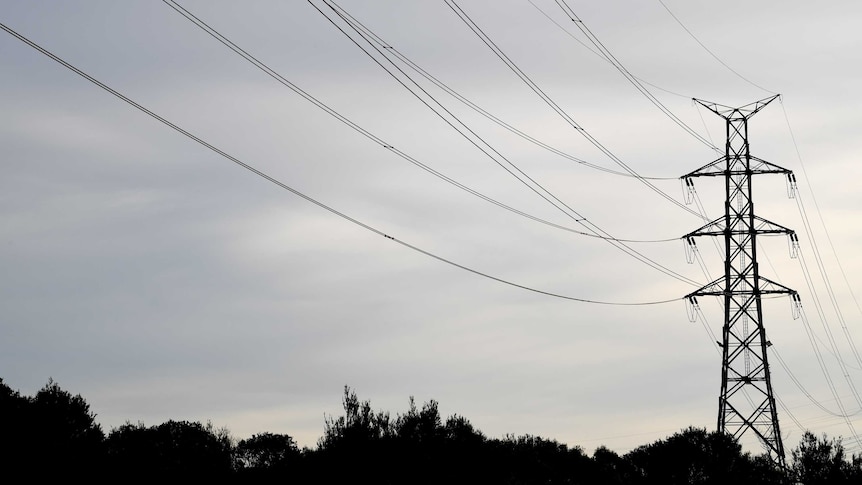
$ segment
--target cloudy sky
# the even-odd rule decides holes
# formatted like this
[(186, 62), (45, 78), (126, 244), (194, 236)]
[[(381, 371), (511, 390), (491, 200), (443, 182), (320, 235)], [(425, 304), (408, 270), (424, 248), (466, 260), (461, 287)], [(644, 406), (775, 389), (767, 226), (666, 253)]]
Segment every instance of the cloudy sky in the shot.
[[(286, 433), (310, 447), (323, 432), (324, 414), (338, 414), (345, 384), (378, 409), (404, 411), (409, 397), (438, 400), (442, 414), (462, 414), (490, 436), (531, 433), (592, 450), (601, 443), (622, 452), (690, 426), (715, 428), (721, 359), (708, 329), (720, 334), (721, 311), (716, 301), (701, 301), (706, 321), (689, 322), (683, 300), (651, 306), (596, 305), (529, 292), (450, 266), (347, 221), (236, 165), (118, 100), (4, 31), (0, 33), (0, 140), (3, 174), (0, 178), (0, 378), (29, 395), (51, 378), (87, 399), (106, 431), (128, 420), (156, 424), (169, 419), (210, 420), (241, 438), (263, 431)], [(520, 285), (580, 299), (626, 303), (678, 300), (696, 287), (648, 266), (605, 241), (568, 232), (509, 212), (429, 174), (348, 126), (254, 67), (162, 2), (6, 2), (0, 3), (0, 22), (161, 116), (279, 181), (381, 232), (453, 262)], [(752, 154), (796, 171), (811, 233), (780, 175), (757, 177), (755, 201), (759, 215), (799, 231), (805, 263), (790, 258), (783, 236), (762, 242), (762, 273), (800, 291), (809, 325), (836, 392), (828, 386), (803, 320), (794, 320), (786, 297), (763, 304), (769, 337), (798, 382), (828, 410), (860, 410), (850, 383), (862, 382), (862, 371), (849, 340), (862, 343), (862, 314), (850, 288), (859, 289), (862, 266), (859, 187), (862, 115), (855, 91), (862, 83), (858, 1), (663, 2), (729, 70), (697, 43), (657, 0), (571, 1), (567, 3), (605, 47), (675, 115), (705, 139), (723, 144), (722, 119), (692, 105), (692, 97), (735, 106), (782, 93), (750, 123)], [(396, 149), (489, 198), (554, 224), (584, 230), (581, 224), (549, 204), (461, 135), (363, 52), (308, 2), (185, 2), (183, 6), (305, 92)], [(676, 201), (684, 201), (678, 177), (714, 160), (715, 153), (664, 115), (608, 62), (585, 47), (590, 42), (552, 0), (462, 1), (457, 3), (507, 55), (590, 136)], [(605, 169), (623, 170), (554, 112), (489, 49), (444, 2), (344, 1), (341, 6), (402, 54), (480, 107), (546, 144)], [(503, 130), (401, 65), (430, 95), (509, 161), (595, 226), (620, 239), (674, 239), (699, 227), (701, 221), (631, 177), (616, 175), (559, 156)], [(861, 421), (828, 415), (807, 398), (783, 367), (772, 364), (783, 435), (790, 448), (805, 429), (849, 437)], [(687, 264), (683, 244), (676, 241), (629, 245), (666, 269), (702, 284), (708, 280), (699, 264)], [(697, 179), (699, 199), (712, 218), (724, 209), (721, 179)], [(705, 239), (700, 244), (703, 265), (714, 278), (722, 271), (721, 255)], [(819, 254), (838, 306), (833, 306), (817, 264)], [(846, 366), (833, 356), (831, 339)], [(312, 3), (332, 15), (322, 0)]]

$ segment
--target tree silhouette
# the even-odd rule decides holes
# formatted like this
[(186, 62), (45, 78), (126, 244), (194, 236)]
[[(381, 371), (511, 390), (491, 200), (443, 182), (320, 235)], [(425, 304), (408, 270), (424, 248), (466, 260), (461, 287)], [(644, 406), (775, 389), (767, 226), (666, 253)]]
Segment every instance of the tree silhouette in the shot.
[[(234, 449), (234, 457), (235, 469), (242, 483), (314, 483), (315, 472), (306, 466), (304, 453), (299, 450), (293, 438), (285, 434), (275, 434), (266, 432), (254, 435), (250, 439), (241, 440)], [(310, 454), (310, 450), (305, 451)]]
[[(707, 432), (703, 429), (690, 427), (664, 440), (640, 447), (627, 454), (626, 458), (635, 466), (638, 474), (636, 483), (663, 485), (685, 484), (770, 483), (781, 478), (779, 471), (755, 467), (750, 455), (742, 453), (741, 446), (728, 434), (721, 432)], [(756, 468), (763, 476), (751, 477)]]
[(154, 427), (128, 423), (112, 430), (106, 439), (86, 401), (79, 395), (72, 395), (51, 380), (32, 397), (23, 396), (0, 380), (0, 430), (5, 442), (0, 464), (11, 473), (37, 473), (40, 481), (66, 479), (91, 481), (192, 481), (256, 483), (340, 483), (350, 482), (388, 484), (619, 485), (695, 485), (728, 484), (786, 485), (790, 478), (806, 485), (839, 485), (862, 484), (862, 456), (847, 457), (841, 440), (806, 433), (793, 453), (789, 476), (764, 455), (751, 457), (728, 434), (691, 427), (621, 456), (602, 446), (589, 458), (581, 449), (533, 435), (507, 435), (501, 439), (489, 439), (462, 416), (441, 417), (437, 401), (431, 400), (419, 407), (411, 396), (407, 410), (391, 419), (388, 412), (372, 410), (370, 401), (361, 401), (352, 389), (344, 387), (342, 416), (324, 418), (324, 433), (315, 449), (299, 450), (292, 436), (265, 432), (234, 443), (226, 429), (216, 429), (209, 423), (170, 420)]
[(294, 439), (288, 435), (265, 432), (240, 441), (234, 449), (235, 463), (242, 469), (283, 469), (296, 464), (300, 458), (301, 454)]
[(29, 423), (33, 421), (30, 402), (28, 398), (21, 396), (19, 392), (12, 389), (0, 379), (0, 428), (2, 432), (3, 450), (0, 454), (0, 466), (5, 470), (25, 469), (36, 464), (29, 461), (34, 458), (32, 454), (37, 448)]
[(319, 480), (326, 483), (337, 483), (349, 480), (373, 480), (379, 483), (388, 483), (389, 478), (380, 479), (391, 475), (389, 457), (392, 450), (392, 438), (394, 431), (388, 412), (373, 412), (369, 401), (360, 401), (354, 391), (345, 385), (342, 402), (344, 415), (337, 418), (330, 416), (325, 417), (324, 434), (318, 441), (318, 449), (313, 461), (313, 467), (321, 472)]
[(496, 449), (492, 465), (499, 471), (495, 481), (516, 485), (565, 484), (586, 483), (591, 464), (590, 460), (579, 447), (570, 448), (554, 440), (529, 435), (515, 436), (510, 435), (501, 440), (493, 440), (489, 443)]
[(107, 439), (107, 448), (111, 468), (116, 472), (124, 472), (133, 471), (148, 478), (174, 478), (199, 479), (225, 476), (232, 472), (232, 447), (231, 440), (226, 430), (215, 430), (210, 422), (205, 425), (198, 422), (178, 421), (170, 420), (157, 426), (148, 427), (141, 423), (133, 424), (127, 423), (111, 431)]
[(360, 402), (355, 392), (345, 385), (342, 403), (345, 415), (337, 418), (325, 417), (325, 423), (324, 436), (318, 440), (318, 447), (324, 450), (336, 448), (340, 446), (359, 444), (368, 444), (393, 435), (393, 429), (388, 412), (381, 411), (375, 414), (371, 409), (370, 401)]
[(830, 439), (824, 434), (820, 439), (810, 432), (805, 432), (797, 448), (792, 451), (791, 469), (796, 479), (806, 485), (858, 484), (862, 482), (862, 457), (853, 456), (851, 461), (846, 460), (842, 439)]
[(598, 485), (619, 485), (633, 483), (638, 472), (633, 464), (628, 460), (621, 457), (615, 452), (603, 446), (601, 446), (594, 451), (592, 459), (593, 463), (592, 469), (589, 472), (589, 478), (586, 483)]
[(492, 463), (486, 436), (478, 430), (464, 416), (454, 415), (448, 418), (443, 428), (445, 443), (445, 449), (441, 462), (450, 468), (449, 483), (482, 483), (482, 477), (487, 477)]
[(399, 483), (429, 483), (452, 482), (446, 478), (451, 474), (450, 465), (444, 458), (444, 452), (446, 435), (436, 401), (431, 400), (418, 409), (411, 395), (407, 412), (396, 416), (393, 425), (394, 433), (393, 442), (389, 447), (398, 459), (394, 465), (393, 474), (395, 481)]
[(95, 422), (96, 415), (90, 411), (89, 404), (79, 395), (73, 395), (63, 389), (50, 378), (48, 383), (30, 399), (29, 408), (25, 415), (30, 437), (27, 441), (31, 448), (32, 458), (37, 460), (42, 464), (50, 464), (49, 468), (41, 467), (44, 473), (59, 476), (91, 478), (100, 473), (102, 463), (104, 434), (100, 425)]

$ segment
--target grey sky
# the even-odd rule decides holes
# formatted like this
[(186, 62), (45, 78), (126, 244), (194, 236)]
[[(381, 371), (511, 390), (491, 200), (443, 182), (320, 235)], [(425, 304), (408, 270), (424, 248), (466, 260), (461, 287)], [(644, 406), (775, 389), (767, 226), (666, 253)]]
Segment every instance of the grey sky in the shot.
[[(156, 424), (168, 419), (211, 420), (242, 438), (261, 431), (288, 433), (310, 446), (323, 431), (323, 414), (339, 413), (342, 386), (349, 385), (376, 408), (403, 411), (409, 398), (439, 400), (443, 414), (460, 413), (489, 435), (532, 433), (591, 449), (602, 443), (621, 452), (691, 425), (714, 428), (721, 359), (702, 324), (688, 322), (683, 302), (644, 307), (596, 306), (529, 293), (453, 268), (357, 227), (243, 170), (122, 103), (4, 32), (0, 37), (0, 142), (4, 151), (0, 193), (0, 324), (0, 375), (10, 386), (32, 394), (52, 376), (65, 389), (83, 394), (107, 429), (128, 420)], [(653, 270), (604, 242), (536, 224), (447, 185), (374, 144), (251, 66), (161, 2), (1, 2), (0, 21), (160, 115), (296, 189), (406, 242), (481, 271), (537, 289), (593, 300), (632, 302), (674, 299), (694, 288)], [(802, 196), (846, 324), (846, 333), (828, 301), (807, 236), (801, 241), (827, 321), (847, 362), (856, 365), (845, 334), (862, 343), (861, 317), (820, 226), (811, 185), (852, 288), (859, 293), (860, 201), (858, 187), (860, 53), (862, 6), (855, 2), (664, 2), (717, 55), (749, 80), (785, 96), (752, 119), (752, 153), (797, 172)], [(188, 2), (181, 4), (304, 90), (401, 150), (460, 182), (519, 209), (563, 225), (574, 225), (459, 136), (362, 53), (307, 2)], [(458, 3), (512, 59), (588, 132), (643, 176), (677, 177), (713, 160), (716, 155), (661, 114), (612, 67), (567, 36), (527, 1), (464, 1)], [(551, 111), (460, 21), (444, 2), (344, 1), (341, 5), (401, 52), (476, 103), (529, 134), (595, 164), (620, 169)], [(769, 96), (714, 61), (656, 1), (569, 2), (576, 14), (634, 75), (685, 97), (651, 91), (683, 121), (721, 145), (724, 127), (716, 116), (693, 108), (690, 96), (735, 106)], [(518, 166), (593, 223), (620, 238), (657, 239), (677, 237), (695, 229), (700, 221), (632, 180), (586, 168), (522, 141), (429, 87), (430, 92)], [(785, 298), (764, 304), (770, 339), (805, 387), (828, 407), (836, 410), (801, 321), (791, 319), (789, 302)], [(789, 259), (785, 239), (766, 241), (765, 273), (800, 292), (839, 394), (850, 412), (860, 408), (824, 343), (828, 340), (798, 261)], [(848, 436), (846, 421), (818, 411), (774, 362), (775, 390), (799, 422), (813, 431)], [(762, 216), (803, 232), (803, 222), (779, 175), (756, 179), (756, 208)], [(632, 245), (666, 267), (705, 283), (698, 265), (686, 265), (682, 242)], [(723, 210), (721, 181), (697, 180), (700, 198), (712, 216)], [(585, 41), (552, 0), (535, 0), (543, 10)], [(803, 432), (780, 410), (784, 439), (793, 446)], [(720, 256), (702, 240), (703, 259), (713, 276), (721, 271)], [(711, 328), (718, 333), (722, 319), (717, 303), (702, 303)], [(784, 116), (786, 110), (812, 186), (804, 177)], [(656, 186), (682, 201), (678, 180), (655, 181)], [(860, 370), (849, 368), (849, 378), (859, 383)]]

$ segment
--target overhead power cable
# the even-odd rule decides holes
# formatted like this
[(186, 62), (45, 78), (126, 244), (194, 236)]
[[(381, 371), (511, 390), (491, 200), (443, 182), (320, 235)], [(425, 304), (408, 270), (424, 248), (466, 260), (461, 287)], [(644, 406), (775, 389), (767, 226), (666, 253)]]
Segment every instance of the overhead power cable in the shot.
[(853, 412), (848, 414), (844, 414), (830, 410), (814, 397), (802, 384), (797, 377), (793, 374), (780, 354), (774, 345), (770, 349), (771, 353), (777, 360), (788, 376), (794, 384), (812, 404), (819, 408), (823, 412), (836, 417), (847, 418), (857, 415), (862, 411), (862, 407)]
[[(810, 271), (803, 252), (800, 250), (798, 259), (804, 275), (806, 283), (812, 295), (815, 306), (823, 328), (829, 342), (830, 352), (835, 357), (850, 385), (854, 386), (846, 369), (849, 365), (842, 359), (834, 337), (829, 325), (819, 297), (814, 287), (813, 281), (810, 275)], [(856, 391), (854, 387), (854, 394), (861, 407), (862, 405), (862, 399)]]
[(577, 27), (615, 68), (643, 95), (672, 121), (696, 139), (713, 150), (718, 151), (717, 147), (689, 126), (671, 111), (660, 101), (633, 75), (623, 65), (585, 24), (575, 13), (564, 0), (555, 0), (564, 12)]
[[(401, 69), (339, 11), (328, 0), (321, 0), (331, 10), (351, 29), (397, 71), (405, 78), (403, 79), (385, 65), (316, 5), (312, 1), (308, 0), (310, 4), (362, 51), (374, 62), (383, 69), (403, 87), (464, 138), (489, 158), (532, 191), (565, 215), (577, 222), (587, 219), (570, 207), (489, 144)], [(408, 82), (416, 87), (419, 93), (409, 86)]]
[[(558, 27), (563, 32), (587, 50), (604, 61), (613, 65), (613, 62), (596, 50), (589, 46), (580, 39), (575, 36), (571, 32), (558, 22), (540, 7), (532, 0), (527, 1), (548, 20)], [(690, 100), (692, 96), (681, 94), (667, 89), (647, 81), (640, 77), (635, 76), (633, 77), (642, 83), (669, 94)]]
[(849, 281), (843, 266), (840, 261), (836, 250), (822, 214), (820, 207), (813, 190), (813, 186), (810, 181), (802, 156), (789, 120), (782, 96), (779, 100), (793, 145), (804, 176), (808, 187), (811, 192), (812, 197), (818, 217), (825, 234), (844, 280), (859, 313), (862, 314), (862, 309)]
[(680, 298), (659, 301), (637, 302), (614, 302), (594, 300), (574, 297), (546, 291), (508, 281), (471, 268), (435, 254), (396, 238), (376, 228), (335, 209), (259, 170), (222, 150), (157, 114), (66, 61), (1, 22), (0, 28), (37, 51), (129, 105), (184, 136), (244, 169), (309, 202), (343, 219), (369, 231), (399, 244), (404, 247), (465, 271), (511, 286), (528, 291), (562, 299), (594, 304), (620, 306), (639, 306), (663, 304), (680, 300)]
[[(322, 2), (352, 30), (384, 59), (392, 65), (405, 79), (403, 79), (385, 65), (329, 16), (310, 0), (308, 1), (312, 6), (374, 62), (383, 69), (403, 87), (459, 134), (521, 183), (565, 215), (577, 222), (586, 219), (572, 209), (495, 149), (471, 129), (416, 82), (382, 52), (360, 31), (326, 0)], [(409, 86), (408, 82), (417, 88), (419, 93)]]
[(363, 136), (403, 159), (440, 179), (485, 201), (518, 215), (542, 224), (582, 236), (601, 239), (609, 239), (620, 242), (633, 243), (646, 243), (676, 241), (680, 238), (675, 238), (647, 240), (619, 238), (581, 231), (555, 223), (512, 207), (480, 192), (440, 172), (399, 149), (392, 144), (369, 131), (340, 113), (293, 83), (248, 52), (240, 47), (207, 23), (173, 0), (163, 0), (163, 2), (238, 55), (281, 84)]
[[(311, 1), (307, 0), (311, 5), (366, 55), (437, 116), (486, 156), (512, 176), (562, 213), (577, 223), (583, 225), (586, 229), (608, 237), (603, 239), (637, 260), (673, 278), (693, 286), (700, 286), (699, 283), (664, 266), (621, 242), (614, 240), (612, 236), (580, 214), (545, 188), (478, 135), (420, 85), (393, 61), (383, 51), (343, 14), (327, 0), (321, 0), (343, 23), (394, 69), (389, 68), (332, 18)], [(416, 86), (415, 91), (410, 85)]]
[[(862, 309), (845, 272), (844, 267), (839, 258), (818, 203), (794, 134), (782, 99), (779, 99), (792, 142), (804, 177), (812, 198), (817, 214), (833, 255), (846, 285), (858, 311), (862, 316)], [(797, 203), (800, 213), (803, 217), (803, 222), (816, 256), (816, 261), (823, 277), (824, 282), (845, 335), (858, 364), (862, 365), (862, 357), (848, 330), (842, 313), (839, 306), (820, 255), (816, 240), (801, 197), (797, 194)]]
[(779, 395), (775, 395), (775, 398), (781, 409), (783, 413), (791, 418), (791, 419), (800, 431), (803, 432), (807, 430), (807, 428), (803, 426), (793, 413), (792, 413), (790, 409)]
[[(382, 48), (391, 53), (400, 61), (408, 67), (469, 108), (503, 128), (533, 144), (564, 158), (599, 171), (626, 177), (636, 177), (629, 173), (610, 169), (581, 159), (552, 146), (522, 131), (489, 112), (455, 90), (410, 59), (390, 43), (384, 40), (372, 30), (332, 0), (331, 4), (353, 24)], [(645, 179), (652, 180), (677, 180), (679, 177), (663, 177), (641, 176)]]
[[(821, 278), (825, 285), (830, 302), (835, 312), (846, 339), (851, 348), (858, 363), (862, 364), (857, 348), (848, 329), (829, 278), (817, 245), (807, 214), (801, 201), (801, 194), (797, 193), (796, 201), (800, 213), (815, 257), (815, 261)], [(810, 279), (808, 267), (800, 252), (800, 262), (803, 266), (804, 271), (807, 279)], [(816, 299), (819, 305), (819, 299), (812, 283), (808, 284)], [(836, 353), (838, 352), (834, 342), (830, 331), (828, 336)], [(824, 324), (824, 328), (829, 329), (825, 322), (825, 314), (821, 313)]]
[(550, 107), (572, 127), (605, 155), (656, 193), (678, 207), (691, 214), (701, 219), (701, 216), (660, 189), (644, 178), (603, 145), (579, 124), (548, 95), (495, 44), (490, 38), (454, 0), (444, 0), (450, 8), (480, 39), (499, 58), (532, 90)]
[(778, 94), (755, 83), (742, 75), (731, 67), (720, 58), (698, 39), (667, 6), (662, 0), (658, 0), (658, 1), (670, 15), (688, 34), (699, 45), (711, 56), (722, 65), (738, 77), (754, 87), (771, 94)]
[[(852, 421), (849, 419), (850, 413), (848, 413), (836, 389), (833, 381), (824, 362), (817, 346), (816, 341), (813, 337), (813, 333), (804, 311), (801, 314), (805, 330), (810, 342), (811, 343), (827, 384), (834, 399), (839, 408), (840, 414), (855, 440), (858, 444), (862, 445), (862, 440), (860, 440)], [(851, 387), (858, 404), (859, 400), (855, 388), (850, 380)]]

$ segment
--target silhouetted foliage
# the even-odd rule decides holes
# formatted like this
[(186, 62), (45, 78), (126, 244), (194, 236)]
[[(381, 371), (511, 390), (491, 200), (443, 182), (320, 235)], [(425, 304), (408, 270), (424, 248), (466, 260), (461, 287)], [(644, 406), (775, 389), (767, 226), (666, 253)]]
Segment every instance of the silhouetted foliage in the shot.
[[(372, 410), (369, 401), (360, 402), (354, 391), (345, 385), (342, 401), (344, 415), (337, 418), (330, 416), (325, 417), (324, 434), (318, 441), (318, 453), (314, 460), (321, 473), (320, 479), (328, 484), (351, 479), (360, 480), (373, 478), (380, 483), (388, 483), (388, 478), (380, 479), (391, 475), (391, 471), (388, 467), (394, 430), (389, 413), (381, 411), (376, 413)], [(318, 467), (321, 462), (339, 465)]]
[(424, 404), (421, 409), (416, 407), (414, 399), (410, 397), (408, 411), (404, 414), (399, 414), (392, 423), (393, 435), (389, 447), (399, 461), (394, 463), (393, 478), (394, 482), (432, 483), (441, 481), (447, 474), (447, 464), (442, 459), (444, 454), (446, 434), (438, 408), (437, 402), (432, 400)]
[(792, 452), (791, 470), (797, 480), (806, 485), (858, 484), (862, 482), (862, 456), (853, 456), (848, 462), (841, 439), (830, 439), (824, 434), (820, 439), (810, 432), (805, 432), (799, 444)]
[[(721, 432), (708, 432), (704, 429), (688, 428), (664, 440), (640, 447), (627, 454), (626, 458), (635, 466), (638, 475), (634, 483), (665, 485), (685, 484), (770, 483), (769, 478), (763, 476), (753, 477), (752, 472), (756, 469), (749, 454), (742, 454), (741, 446), (729, 435)], [(760, 472), (769, 472), (760, 467)]]
[(301, 455), (296, 443), (293, 438), (285, 434), (275, 434), (266, 432), (254, 435), (250, 438), (239, 441), (234, 450), (235, 464), (241, 469), (261, 469), (286, 468), (297, 463)]
[(242, 483), (314, 483), (304, 466), (303, 455), (293, 438), (285, 434), (275, 434), (266, 432), (254, 435), (250, 438), (238, 442), (234, 449), (234, 462), (235, 470)]
[(3, 445), (3, 451), (0, 455), (0, 465), (4, 469), (8, 470), (15, 466), (23, 467), (29, 465), (29, 461), (34, 459), (34, 452), (38, 450), (35, 444), (35, 439), (29, 425), (32, 420), (29, 399), (21, 396), (19, 392), (11, 389), (0, 378), (0, 429)]
[(325, 417), (325, 423), (324, 436), (318, 440), (318, 447), (322, 450), (331, 450), (357, 443), (367, 444), (391, 436), (393, 432), (393, 427), (388, 412), (373, 413), (369, 401), (360, 402), (355, 392), (345, 385), (342, 402), (345, 415), (337, 418)]
[(171, 420), (156, 426), (148, 427), (141, 423), (135, 424), (127, 423), (111, 431), (107, 439), (107, 449), (111, 468), (116, 471), (133, 471), (149, 478), (200, 478), (226, 475), (232, 471), (232, 446), (230, 438), (225, 430), (215, 430), (209, 422), (205, 425), (198, 422), (176, 421)]
[(99, 473), (101, 462), (104, 434), (100, 425), (95, 422), (96, 415), (90, 411), (89, 404), (79, 395), (74, 395), (64, 390), (50, 378), (48, 382), (30, 401), (30, 408), (27, 421), (31, 438), (30, 445), (38, 451), (39, 462), (52, 464), (49, 468), (41, 467), (45, 472), (58, 476), (92, 477)]
[(388, 412), (372, 410), (370, 401), (361, 401), (350, 387), (344, 387), (342, 416), (324, 418), (324, 431), (316, 449), (299, 449), (292, 436), (264, 432), (234, 443), (226, 429), (214, 429), (213, 424), (171, 420), (156, 426), (127, 423), (111, 431), (106, 438), (84, 398), (64, 391), (52, 379), (33, 397), (22, 396), (0, 380), (0, 428), (4, 442), (3, 465), (6, 470), (38, 471), (39, 479), (83, 478), (90, 482), (123, 481), (193, 481), (255, 483), (495, 484), (512, 485), (632, 485), (787, 484), (790, 480), (809, 485), (862, 483), (862, 456), (847, 457), (841, 441), (806, 433), (791, 454), (791, 473), (785, 474), (765, 455), (751, 457), (727, 434), (692, 427), (622, 455), (601, 446), (589, 457), (580, 449), (538, 436), (526, 435), (489, 439), (462, 416), (454, 415), (444, 420), (434, 399), (419, 406), (411, 396), (406, 412), (391, 418)]
[(549, 484), (567, 484), (586, 483), (591, 465), (590, 460), (578, 446), (571, 449), (557, 441), (529, 435), (519, 436), (508, 435), (502, 440), (493, 440), (489, 443), (495, 450), (492, 464), (496, 474), (495, 482), (516, 485)]
[(491, 467), (490, 456), (485, 435), (478, 430), (463, 416), (454, 415), (447, 418), (442, 430), (445, 442), (445, 448), (440, 461), (448, 472), (449, 483), (482, 483), (482, 476), (486, 477), (490, 474), (486, 471)]
[(638, 472), (633, 464), (628, 460), (621, 457), (615, 452), (603, 446), (601, 446), (594, 451), (592, 459), (592, 468), (588, 474), (588, 478), (585, 483), (596, 484), (619, 485), (633, 483)]

